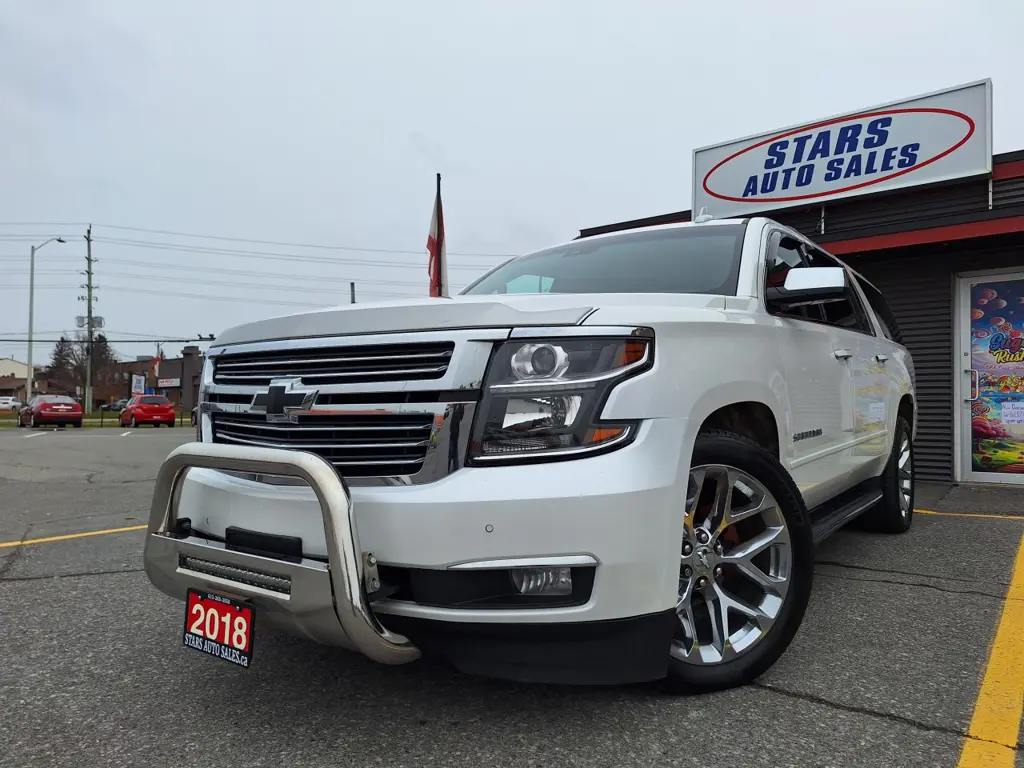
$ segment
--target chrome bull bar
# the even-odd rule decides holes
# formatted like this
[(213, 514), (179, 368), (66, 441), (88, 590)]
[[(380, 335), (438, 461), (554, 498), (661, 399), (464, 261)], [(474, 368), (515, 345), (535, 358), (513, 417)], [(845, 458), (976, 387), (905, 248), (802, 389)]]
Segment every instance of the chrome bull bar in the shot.
[[(271, 623), (328, 644), (352, 648), (379, 663), (404, 664), (419, 658), (420, 652), (408, 639), (384, 628), (374, 616), (363, 586), (364, 571), (375, 577), (375, 559), (364, 564), (347, 487), (331, 465), (319, 456), (301, 451), (192, 442), (173, 449), (159, 469), (153, 496), (144, 553), (145, 570), (151, 582), (164, 593), (182, 600), (189, 587), (226, 591), (248, 602), (271, 619)], [(193, 468), (287, 476), (305, 480), (316, 495), (322, 510), (329, 564), (306, 560), (296, 563), (228, 550), (223, 544), (191, 535), (180, 536), (176, 532), (180, 494), (186, 472)], [(291, 585), (288, 590), (267, 588), (274, 580)], [(236, 574), (254, 574), (254, 579), (246, 579)]]

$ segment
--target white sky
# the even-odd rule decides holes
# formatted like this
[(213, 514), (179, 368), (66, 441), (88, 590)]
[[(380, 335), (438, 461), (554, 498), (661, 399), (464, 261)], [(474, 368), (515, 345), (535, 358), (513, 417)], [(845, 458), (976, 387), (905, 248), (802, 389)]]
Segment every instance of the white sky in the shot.
[[(426, 242), (437, 171), (441, 173), (452, 288), (459, 289), (505, 254), (525, 252), (575, 236), (581, 227), (689, 208), (692, 148), (989, 77), (993, 79), (995, 152), (1024, 150), (1024, 5), (1014, 0), (905, 0), (882, 2), (608, 0), (407, 0), (376, 3), (339, 0), (174, 0), (0, 0), (0, 312), (0, 338), (23, 337), (27, 332), (29, 246), (57, 233), (72, 237), (67, 246), (52, 242), (37, 254), (35, 328), (38, 339), (73, 329), (85, 252), (84, 223), (94, 223), (98, 303), (112, 338), (214, 334), (237, 323), (302, 309), (277, 302), (324, 305), (348, 302), (348, 280), (357, 281), (357, 299), (427, 294)], [(368, 252), (279, 246), (115, 229), (111, 225), (224, 237), (387, 250)], [(153, 248), (153, 243), (315, 257), (316, 261)], [(26, 357), (24, 342), (0, 342), (0, 356)], [(155, 352), (149, 343), (118, 346), (124, 357)], [(36, 345), (36, 362), (46, 361), (49, 345)], [(26, 226), (26, 222), (68, 222), (75, 226)]]

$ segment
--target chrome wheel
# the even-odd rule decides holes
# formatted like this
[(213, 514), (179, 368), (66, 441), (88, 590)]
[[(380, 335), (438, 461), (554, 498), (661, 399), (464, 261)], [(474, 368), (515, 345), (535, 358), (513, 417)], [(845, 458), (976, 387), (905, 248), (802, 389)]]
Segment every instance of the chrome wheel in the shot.
[(913, 477), (913, 465), (911, 447), (909, 437), (904, 434), (901, 438), (900, 447), (897, 462), (897, 477), (899, 489), (899, 500), (901, 517), (906, 518), (910, 513)]
[(782, 610), (791, 583), (793, 551), (785, 516), (770, 492), (750, 475), (734, 467), (716, 464), (693, 467), (689, 475), (676, 610), (680, 625), (670, 651), (673, 657), (698, 666), (724, 663), (753, 648), (769, 631)]

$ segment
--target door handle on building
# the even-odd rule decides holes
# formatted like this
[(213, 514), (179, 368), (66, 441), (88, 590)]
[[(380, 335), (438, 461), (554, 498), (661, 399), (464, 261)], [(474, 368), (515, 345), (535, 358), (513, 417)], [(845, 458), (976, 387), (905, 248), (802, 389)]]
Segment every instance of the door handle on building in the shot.
[(876, 361), (880, 363), (884, 363), (889, 359), (887, 355), (883, 354), (879, 353), (881, 354), (876, 354), (875, 357)]
[(836, 359), (843, 360), (848, 359), (852, 357), (852, 353), (848, 350), (844, 349), (838, 349), (834, 351), (834, 355)]
[(980, 393), (979, 384), (978, 371), (974, 369), (968, 369), (967, 371), (971, 376), (971, 396), (967, 398), (967, 402), (972, 402), (977, 400)]

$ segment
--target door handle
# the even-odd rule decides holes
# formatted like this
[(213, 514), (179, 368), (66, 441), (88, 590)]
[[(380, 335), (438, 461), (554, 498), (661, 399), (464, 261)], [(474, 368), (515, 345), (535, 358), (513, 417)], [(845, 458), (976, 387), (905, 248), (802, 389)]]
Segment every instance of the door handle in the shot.
[(834, 351), (834, 355), (836, 359), (844, 360), (852, 357), (852, 353), (848, 350), (844, 349), (838, 349)]
[(889, 359), (887, 355), (879, 353), (881, 354), (875, 354), (875, 359), (880, 363), (884, 363)]
[(977, 400), (980, 393), (978, 371), (974, 369), (968, 369), (967, 371), (971, 376), (971, 396), (967, 398), (967, 402), (972, 402)]

